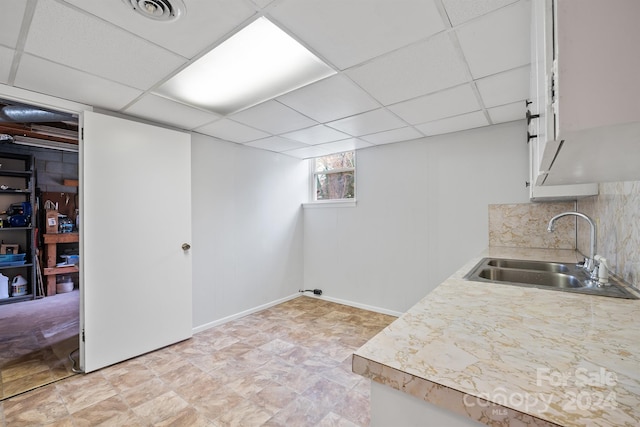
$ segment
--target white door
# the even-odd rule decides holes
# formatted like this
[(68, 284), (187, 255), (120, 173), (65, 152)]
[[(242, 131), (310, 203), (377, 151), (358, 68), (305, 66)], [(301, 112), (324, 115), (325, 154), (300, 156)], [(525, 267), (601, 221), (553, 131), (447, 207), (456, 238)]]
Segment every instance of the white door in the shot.
[(91, 112), (84, 112), (84, 137), (80, 147), (81, 241), (81, 327), (80, 366), (86, 373), (188, 338), (192, 335), (191, 256), (188, 248), (191, 238), (191, 220), (190, 135), (184, 133)]

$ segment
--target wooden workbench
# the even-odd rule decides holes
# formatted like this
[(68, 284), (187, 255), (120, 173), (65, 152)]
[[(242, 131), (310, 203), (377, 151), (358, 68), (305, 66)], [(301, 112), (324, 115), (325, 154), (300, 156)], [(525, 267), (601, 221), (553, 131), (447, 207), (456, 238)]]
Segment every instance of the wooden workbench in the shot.
[(48, 234), (43, 235), (44, 240), (45, 258), (45, 267), (43, 270), (43, 275), (46, 276), (46, 296), (56, 295), (56, 275), (75, 273), (79, 272), (79, 268), (74, 265), (60, 267), (56, 267), (57, 261), (57, 244), (62, 243), (72, 243), (79, 242), (79, 234), (76, 232), (72, 233)]

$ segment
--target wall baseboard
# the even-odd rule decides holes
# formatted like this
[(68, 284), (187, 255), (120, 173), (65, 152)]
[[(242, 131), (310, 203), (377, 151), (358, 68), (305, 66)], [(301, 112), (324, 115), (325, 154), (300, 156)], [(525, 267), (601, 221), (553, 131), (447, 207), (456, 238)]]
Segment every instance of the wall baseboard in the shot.
[(357, 308), (369, 311), (375, 312), (392, 316), (396, 317), (400, 317), (404, 313), (386, 309), (379, 307), (368, 305), (346, 300), (325, 296), (310, 295), (304, 294), (305, 297), (314, 298), (325, 300), (332, 302)]
[(205, 324), (195, 327), (191, 330), (194, 334), (220, 325), (263, 310), (290, 300), (300, 296), (299, 292), (286, 297), (243, 311)]

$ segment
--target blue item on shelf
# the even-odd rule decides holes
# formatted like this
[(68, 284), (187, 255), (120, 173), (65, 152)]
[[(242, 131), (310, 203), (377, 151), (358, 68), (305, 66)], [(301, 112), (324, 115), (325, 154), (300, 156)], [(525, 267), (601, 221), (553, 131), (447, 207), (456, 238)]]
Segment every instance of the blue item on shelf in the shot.
[(11, 267), (24, 265), (27, 262), (24, 260), (20, 261), (4, 262), (0, 262), (0, 267)]
[(25, 259), (26, 255), (24, 252), (20, 254), (4, 254), (0, 255), (0, 267), (7, 267), (18, 266), (22, 265), (26, 263)]
[(74, 225), (72, 220), (66, 217), (63, 217), (59, 219), (59, 232), (62, 233), (69, 233), (73, 231), (73, 227)]
[(20, 253), (18, 254), (4, 254), (0, 255), (0, 262), (10, 262), (21, 261), (25, 260), (26, 256), (26, 253)]
[(25, 227), (29, 226), (30, 221), (32, 213), (32, 207), (30, 202), (23, 202), (19, 203), (15, 203), (11, 205), (8, 211), (8, 222), (11, 227)]
[(12, 227), (24, 227), (28, 226), (30, 221), (30, 217), (26, 215), (13, 215), (8, 218), (9, 220), (9, 225)]

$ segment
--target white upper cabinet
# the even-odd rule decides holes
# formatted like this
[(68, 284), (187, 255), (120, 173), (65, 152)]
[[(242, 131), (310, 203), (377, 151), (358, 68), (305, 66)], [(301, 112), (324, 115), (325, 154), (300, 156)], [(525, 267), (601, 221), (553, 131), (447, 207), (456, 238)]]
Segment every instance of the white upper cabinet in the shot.
[(640, 180), (640, 56), (639, 52), (640, 40), (640, 0), (533, 0), (531, 113), (540, 117), (531, 120), (529, 132), (538, 136), (532, 139), (532, 185), (553, 186), (603, 182)]
[(597, 184), (563, 185), (543, 186), (558, 148), (559, 142), (555, 140), (554, 84), (552, 80), (553, 74), (554, 46), (553, 15), (552, 2), (544, 0), (533, 0), (532, 5), (530, 98), (527, 102), (527, 114), (528, 128), (527, 132), (530, 154), (530, 198), (534, 201), (574, 199), (597, 194), (598, 190)]

